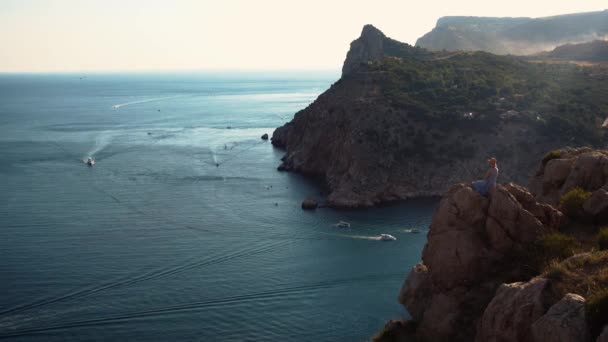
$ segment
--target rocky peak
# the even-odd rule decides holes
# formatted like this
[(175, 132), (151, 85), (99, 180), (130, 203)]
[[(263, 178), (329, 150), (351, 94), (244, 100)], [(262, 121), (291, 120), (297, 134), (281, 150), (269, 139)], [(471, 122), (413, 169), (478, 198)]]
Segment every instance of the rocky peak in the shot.
[(369, 61), (380, 59), (384, 56), (384, 52), (383, 43), (386, 37), (382, 32), (371, 24), (367, 24), (363, 28), (362, 32), (359, 38), (350, 43), (350, 51), (348, 51), (346, 59), (343, 66), (342, 73), (343, 76), (355, 69), (362, 63)]

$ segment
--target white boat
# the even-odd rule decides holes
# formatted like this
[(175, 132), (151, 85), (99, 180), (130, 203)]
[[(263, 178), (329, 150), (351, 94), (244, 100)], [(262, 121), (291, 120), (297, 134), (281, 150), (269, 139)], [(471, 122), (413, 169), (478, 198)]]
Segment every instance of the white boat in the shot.
[(393, 241), (398, 240), (395, 237), (389, 234), (381, 234), (380, 236), (380, 240), (383, 241)]
[(350, 223), (343, 221), (339, 221), (338, 223), (334, 224), (335, 227), (344, 228), (349, 228), (351, 227)]
[(91, 166), (95, 165), (95, 160), (93, 158), (89, 157), (86, 161), (85, 163), (89, 166)]
[(413, 228), (415, 229), (406, 229), (402, 232), (409, 233), (420, 233), (420, 231), (421, 230), (417, 229)]

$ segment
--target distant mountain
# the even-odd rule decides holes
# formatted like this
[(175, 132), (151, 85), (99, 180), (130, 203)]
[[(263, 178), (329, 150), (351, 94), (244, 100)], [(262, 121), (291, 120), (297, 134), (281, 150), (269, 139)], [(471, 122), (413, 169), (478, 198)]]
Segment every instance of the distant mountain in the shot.
[(571, 14), (539, 18), (460, 17), (456, 16), (440, 18), (433, 30), (417, 40), (416, 46), (437, 51), (443, 50), (454, 51), (485, 51), (497, 54), (527, 55), (550, 50), (560, 45), (571, 43), (580, 43), (608, 37), (608, 10), (603, 11)]
[(591, 42), (578, 44), (568, 44), (560, 46), (550, 52), (541, 54), (541, 57), (560, 60), (582, 61), (597, 62), (608, 62), (608, 41), (600, 40), (596, 40)]

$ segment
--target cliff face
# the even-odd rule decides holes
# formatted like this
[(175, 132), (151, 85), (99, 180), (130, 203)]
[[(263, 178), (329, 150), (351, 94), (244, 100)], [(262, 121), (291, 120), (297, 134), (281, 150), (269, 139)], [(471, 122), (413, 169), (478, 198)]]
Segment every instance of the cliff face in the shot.
[(500, 181), (524, 183), (531, 175), (538, 159), (548, 150), (562, 145), (565, 139), (577, 144), (596, 144), (602, 142), (603, 134), (597, 122), (603, 108), (608, 108), (608, 100), (604, 96), (593, 104), (593, 109), (580, 113), (581, 106), (569, 113), (572, 101), (591, 107), (590, 99), (571, 90), (583, 82), (588, 87), (606, 88), (606, 82), (574, 67), (540, 66), (515, 59), (482, 53), (436, 54), (391, 40), (371, 26), (366, 26), (360, 38), (352, 43), (346, 59), (342, 78), (307, 108), (297, 113), (292, 121), (274, 131), (272, 145), (287, 149), (280, 169), (318, 176), (324, 180), (330, 191), (326, 204), (335, 207), (362, 207), (399, 199), (441, 194), (452, 184), (481, 177), (486, 169), (485, 160), (493, 155), (499, 159)]
[(608, 11), (601, 11), (540, 18), (503, 18), (481, 17), (445, 17), (439, 19), (435, 28), (430, 32), (418, 39), (416, 46), (438, 51), (443, 50), (456, 51), (460, 50), (471, 51), (485, 51), (500, 54), (526, 55), (548, 50), (562, 44), (587, 42), (596, 39), (602, 39), (608, 35)]
[[(556, 248), (558, 240), (564, 241), (577, 235), (564, 235), (563, 231), (570, 229), (573, 217), (567, 217), (554, 206), (539, 201), (556, 203), (559, 194), (578, 186), (602, 198), (593, 202), (608, 207), (606, 184), (608, 180), (608, 152), (601, 150), (564, 148), (550, 153), (544, 158), (538, 172), (532, 179), (536, 194), (531, 193), (525, 188), (511, 183), (492, 189), (487, 197), (481, 196), (465, 184), (454, 185), (444, 194), (430, 226), (427, 243), (422, 252), (422, 261), (411, 269), (399, 293), (399, 300), (412, 316), (411, 321), (390, 321), (380, 334), (376, 336), (375, 341), (506, 341), (519, 342), (564, 341), (602, 341), (608, 334), (608, 319), (605, 311), (590, 310), (601, 296), (608, 301), (608, 295), (605, 291), (608, 281), (604, 274), (608, 271), (608, 251), (597, 251), (595, 245), (583, 247), (585, 238), (576, 242), (578, 247), (574, 250), (567, 251), (564, 246)], [(578, 229), (584, 230), (593, 227), (580, 228), (581, 221), (576, 221)], [(581, 206), (587, 207), (589, 200)]]
[[(477, 328), (481, 318), (493, 299), (500, 284), (526, 279), (525, 263), (515, 262), (515, 256), (523, 253), (541, 236), (555, 230), (561, 223), (563, 215), (550, 206), (537, 203), (526, 190), (513, 184), (496, 187), (486, 199), (464, 184), (454, 186), (444, 195), (430, 227), (427, 244), (423, 250), (422, 262), (410, 272), (403, 286), (399, 298), (411, 314), (414, 321), (418, 322), (417, 336), (423, 341), (472, 341), (477, 335), (479, 341), (490, 341)], [(518, 304), (514, 303), (511, 312), (502, 312), (505, 321), (515, 318), (528, 324), (526, 315), (518, 317)], [(538, 302), (538, 313), (533, 313), (538, 319), (551, 303)], [(524, 290), (527, 286), (517, 285), (506, 298), (510, 298), (520, 290)], [(546, 280), (537, 280), (541, 282), (532, 286), (536, 291), (546, 287)], [(484, 334), (488, 335), (497, 331), (489, 326)], [(525, 339), (512, 338), (506, 340), (521, 341)], [(490, 319), (488, 325), (497, 323)], [(510, 334), (503, 329), (502, 334)], [(521, 333), (520, 329), (514, 335)]]

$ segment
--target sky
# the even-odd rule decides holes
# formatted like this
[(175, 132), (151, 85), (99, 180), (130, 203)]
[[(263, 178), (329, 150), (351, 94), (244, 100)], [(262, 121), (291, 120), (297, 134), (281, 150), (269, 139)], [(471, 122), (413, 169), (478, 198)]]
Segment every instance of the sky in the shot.
[(570, 13), (602, 10), (608, 8), (607, 0), (511, 0), (507, 1), (479, 0), (424, 0), (420, 1), (392, 0), (197, 0), (0, 0), (0, 72), (97, 71), (196, 70), (335, 70), (340, 69), (351, 41), (358, 37), (364, 24), (373, 24), (391, 38), (412, 44), (421, 36), (432, 29), (439, 17), (449, 15), (538, 17)]

